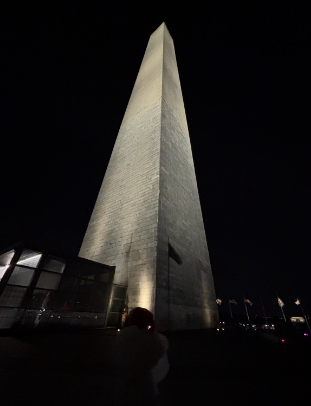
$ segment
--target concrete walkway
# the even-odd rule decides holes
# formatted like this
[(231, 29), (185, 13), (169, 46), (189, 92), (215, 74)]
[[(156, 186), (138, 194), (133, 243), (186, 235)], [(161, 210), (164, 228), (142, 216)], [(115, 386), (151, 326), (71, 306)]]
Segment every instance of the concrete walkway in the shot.
[[(213, 404), (222, 405), (286, 405), (290, 402), (306, 401), (309, 397), (310, 367), (311, 348), (308, 342), (297, 344), (282, 343), (273, 335), (266, 334), (266, 337), (231, 329), (218, 332), (195, 331), (167, 333), (170, 343), (169, 356), (171, 367), (169, 374), (160, 386), (163, 405)], [(57, 405), (91, 405), (96, 404), (109, 405), (111, 398), (112, 349), (117, 334), (116, 330), (99, 330), (87, 332), (38, 332), (12, 336), (6, 335), (0, 337), (0, 364), (1, 406), (28, 404), (32, 406)]]

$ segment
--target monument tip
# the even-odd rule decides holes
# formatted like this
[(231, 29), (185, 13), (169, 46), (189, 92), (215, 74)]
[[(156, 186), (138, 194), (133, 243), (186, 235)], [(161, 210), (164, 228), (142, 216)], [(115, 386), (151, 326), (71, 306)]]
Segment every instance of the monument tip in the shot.
[(163, 21), (151, 35), (163, 27), (165, 31), (166, 28), (166, 30), (170, 36), (171, 36), (171, 35), (165, 22)]

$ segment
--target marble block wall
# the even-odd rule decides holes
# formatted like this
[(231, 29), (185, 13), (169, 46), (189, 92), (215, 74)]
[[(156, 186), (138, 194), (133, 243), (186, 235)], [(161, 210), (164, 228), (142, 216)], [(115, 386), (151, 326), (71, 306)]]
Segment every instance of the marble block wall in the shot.
[[(164, 22), (151, 36), (130, 98), (106, 172), (79, 254), (82, 257), (116, 267), (114, 283), (127, 286), (128, 302), (129, 307), (146, 307), (154, 313), (159, 330), (176, 330), (215, 327), (219, 321), (213, 280), (199, 198), (188, 130), (173, 41)], [(179, 266), (168, 254), (169, 242), (183, 260)]]

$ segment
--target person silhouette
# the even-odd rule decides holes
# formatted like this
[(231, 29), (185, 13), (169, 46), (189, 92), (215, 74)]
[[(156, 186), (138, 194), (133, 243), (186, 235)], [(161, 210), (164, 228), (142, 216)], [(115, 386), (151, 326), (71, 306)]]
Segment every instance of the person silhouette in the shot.
[(159, 401), (159, 393), (157, 387), (158, 382), (165, 378), (169, 368), (167, 357), (168, 342), (165, 336), (155, 331), (155, 324), (152, 313), (144, 308), (136, 307), (129, 313), (123, 329), (118, 335), (114, 351), (115, 371), (115, 384), (114, 397), (115, 405), (121, 406), (126, 405), (144, 406), (149, 405), (157, 405)]

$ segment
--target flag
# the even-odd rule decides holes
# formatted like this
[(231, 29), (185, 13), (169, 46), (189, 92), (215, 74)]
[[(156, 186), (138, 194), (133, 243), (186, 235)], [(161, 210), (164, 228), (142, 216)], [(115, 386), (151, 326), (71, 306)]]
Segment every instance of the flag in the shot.
[(253, 302), (252, 302), (248, 299), (244, 299), (245, 303), (247, 303), (251, 306), (253, 306)]
[(295, 300), (295, 304), (297, 305), (300, 305), (300, 301), (298, 297), (296, 302)]
[(281, 308), (285, 305), (284, 304), (283, 301), (279, 298), (278, 299), (278, 303)]
[(222, 300), (220, 299), (216, 299), (216, 303), (219, 305), (223, 304), (222, 303)]
[(237, 305), (237, 301), (234, 299), (229, 299), (229, 302), (233, 304)]
[(169, 257), (170, 257), (177, 262), (177, 264), (181, 265), (183, 263), (182, 259), (176, 251), (171, 245), (172, 244), (168, 243), (168, 253)]

